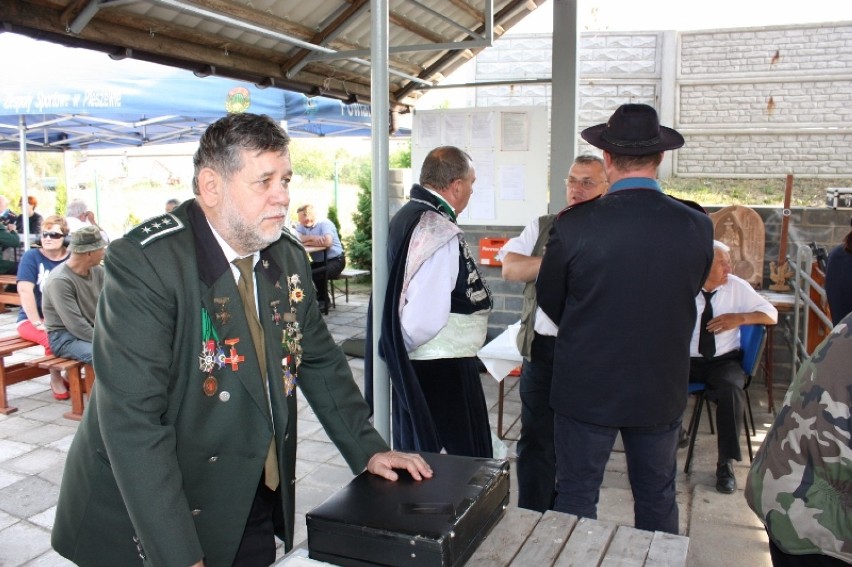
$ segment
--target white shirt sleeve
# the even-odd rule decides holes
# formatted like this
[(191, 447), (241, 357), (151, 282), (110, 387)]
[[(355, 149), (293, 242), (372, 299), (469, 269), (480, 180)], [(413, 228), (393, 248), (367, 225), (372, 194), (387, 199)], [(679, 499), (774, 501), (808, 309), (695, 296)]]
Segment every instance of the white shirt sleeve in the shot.
[(535, 217), (523, 230), (520, 235), (509, 240), (497, 253), (496, 259), (501, 262), (507, 253), (515, 253), (531, 257), (534, 246), (539, 236), (539, 217)]
[(457, 281), (459, 270), (459, 240), (457, 236), (452, 238), (425, 261), (412, 278), (405, 295), (401, 300), (403, 304), (401, 311), (401, 325), (404, 342), (408, 353), (435, 337), (448, 322), (450, 310), (450, 297)]

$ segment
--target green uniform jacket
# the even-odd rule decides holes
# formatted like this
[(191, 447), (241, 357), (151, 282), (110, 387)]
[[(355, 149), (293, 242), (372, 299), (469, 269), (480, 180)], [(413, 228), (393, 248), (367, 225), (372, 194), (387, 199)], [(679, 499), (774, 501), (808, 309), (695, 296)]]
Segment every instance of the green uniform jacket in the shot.
[[(268, 403), (237, 286), (229, 266), (198, 204), (189, 200), (172, 213), (151, 219), (110, 245), (105, 261), (106, 281), (98, 307), (94, 345), (96, 386), (67, 458), (52, 537), (54, 549), (80, 566), (121, 566), (140, 565), (186, 567), (204, 557), (207, 566), (230, 566), (237, 551), (273, 433), (268, 407), (271, 402), (279, 461), (283, 517), (276, 517), (276, 531), (290, 549), (293, 537), (297, 414), (295, 395), (285, 395), (282, 364), (288, 354), (281, 345), (285, 321), (275, 315), (289, 313), (288, 278), (298, 275), (304, 300), (293, 303), (301, 331), (303, 356), (296, 383), (354, 473), (362, 471), (373, 454), (389, 448), (368, 422), (369, 412), (340, 349), (335, 344), (317, 307), (308, 258), (302, 246), (288, 233), (262, 252), (255, 271), (260, 319), (264, 329), (267, 371), (272, 388)], [(240, 339), (233, 347), (245, 360), (206, 372), (202, 371), (199, 359), (203, 345), (202, 309), (208, 313), (225, 354), (230, 354), (226, 340)], [(209, 375), (216, 379), (215, 390), (204, 388)], [(224, 310), (229, 316), (215, 317)]]

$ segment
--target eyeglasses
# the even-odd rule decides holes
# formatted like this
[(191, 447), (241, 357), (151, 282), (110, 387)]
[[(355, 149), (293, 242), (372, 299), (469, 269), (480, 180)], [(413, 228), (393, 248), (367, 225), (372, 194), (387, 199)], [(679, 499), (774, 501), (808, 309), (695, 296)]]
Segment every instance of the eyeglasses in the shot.
[(576, 187), (578, 186), (584, 189), (593, 189), (600, 183), (591, 179), (582, 179), (582, 180), (568, 177), (570, 178), (563, 179), (566, 186), (572, 186)]
[(44, 238), (54, 239), (55, 240), (64, 238), (64, 234), (60, 232), (43, 232), (41, 236)]

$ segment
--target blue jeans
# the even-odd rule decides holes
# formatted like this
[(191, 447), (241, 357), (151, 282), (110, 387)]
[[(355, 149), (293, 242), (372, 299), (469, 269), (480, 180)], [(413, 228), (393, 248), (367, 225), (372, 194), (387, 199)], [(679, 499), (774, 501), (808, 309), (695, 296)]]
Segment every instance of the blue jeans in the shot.
[(92, 343), (79, 339), (67, 331), (63, 330), (57, 331), (49, 331), (48, 336), (51, 350), (57, 357), (68, 358), (78, 360), (88, 364), (92, 364)]
[(521, 433), (517, 445), (518, 507), (544, 512), (552, 507), (555, 498), (556, 462), (554, 447), (554, 413), (550, 406), (550, 394), (552, 378), (555, 337), (546, 336), (535, 334), (531, 349), (531, 360), (523, 360), (519, 387), (521, 402)]
[(638, 529), (679, 534), (679, 529), (675, 487), (677, 446), (682, 420), (664, 426), (644, 427), (606, 427), (579, 421), (562, 414), (556, 413), (554, 437), (557, 463), (557, 496), (554, 510), (583, 517), (596, 518), (596, 509), (605, 468), (617, 435), (620, 430), (625, 451), (629, 478), (634, 499), (634, 526)]

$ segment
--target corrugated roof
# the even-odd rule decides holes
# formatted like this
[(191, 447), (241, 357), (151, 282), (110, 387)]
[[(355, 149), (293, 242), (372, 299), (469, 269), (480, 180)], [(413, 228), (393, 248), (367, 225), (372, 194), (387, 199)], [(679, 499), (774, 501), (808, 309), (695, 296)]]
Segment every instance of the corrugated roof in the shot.
[[(370, 96), (370, 67), (371, 17), (369, 0), (4, 0), (0, 6), (0, 29), (45, 40), (102, 51), (116, 58), (130, 57), (188, 69), (201, 76), (216, 75), (246, 80), (262, 86), (275, 86), (311, 95), (323, 95), (350, 101), (368, 101)], [(486, 1), (450, 0), (389, 0), (390, 101), (393, 108), (403, 110), (419, 97), (424, 83), (436, 83), (487, 45)], [(494, 40), (546, 0), (493, 0)]]

